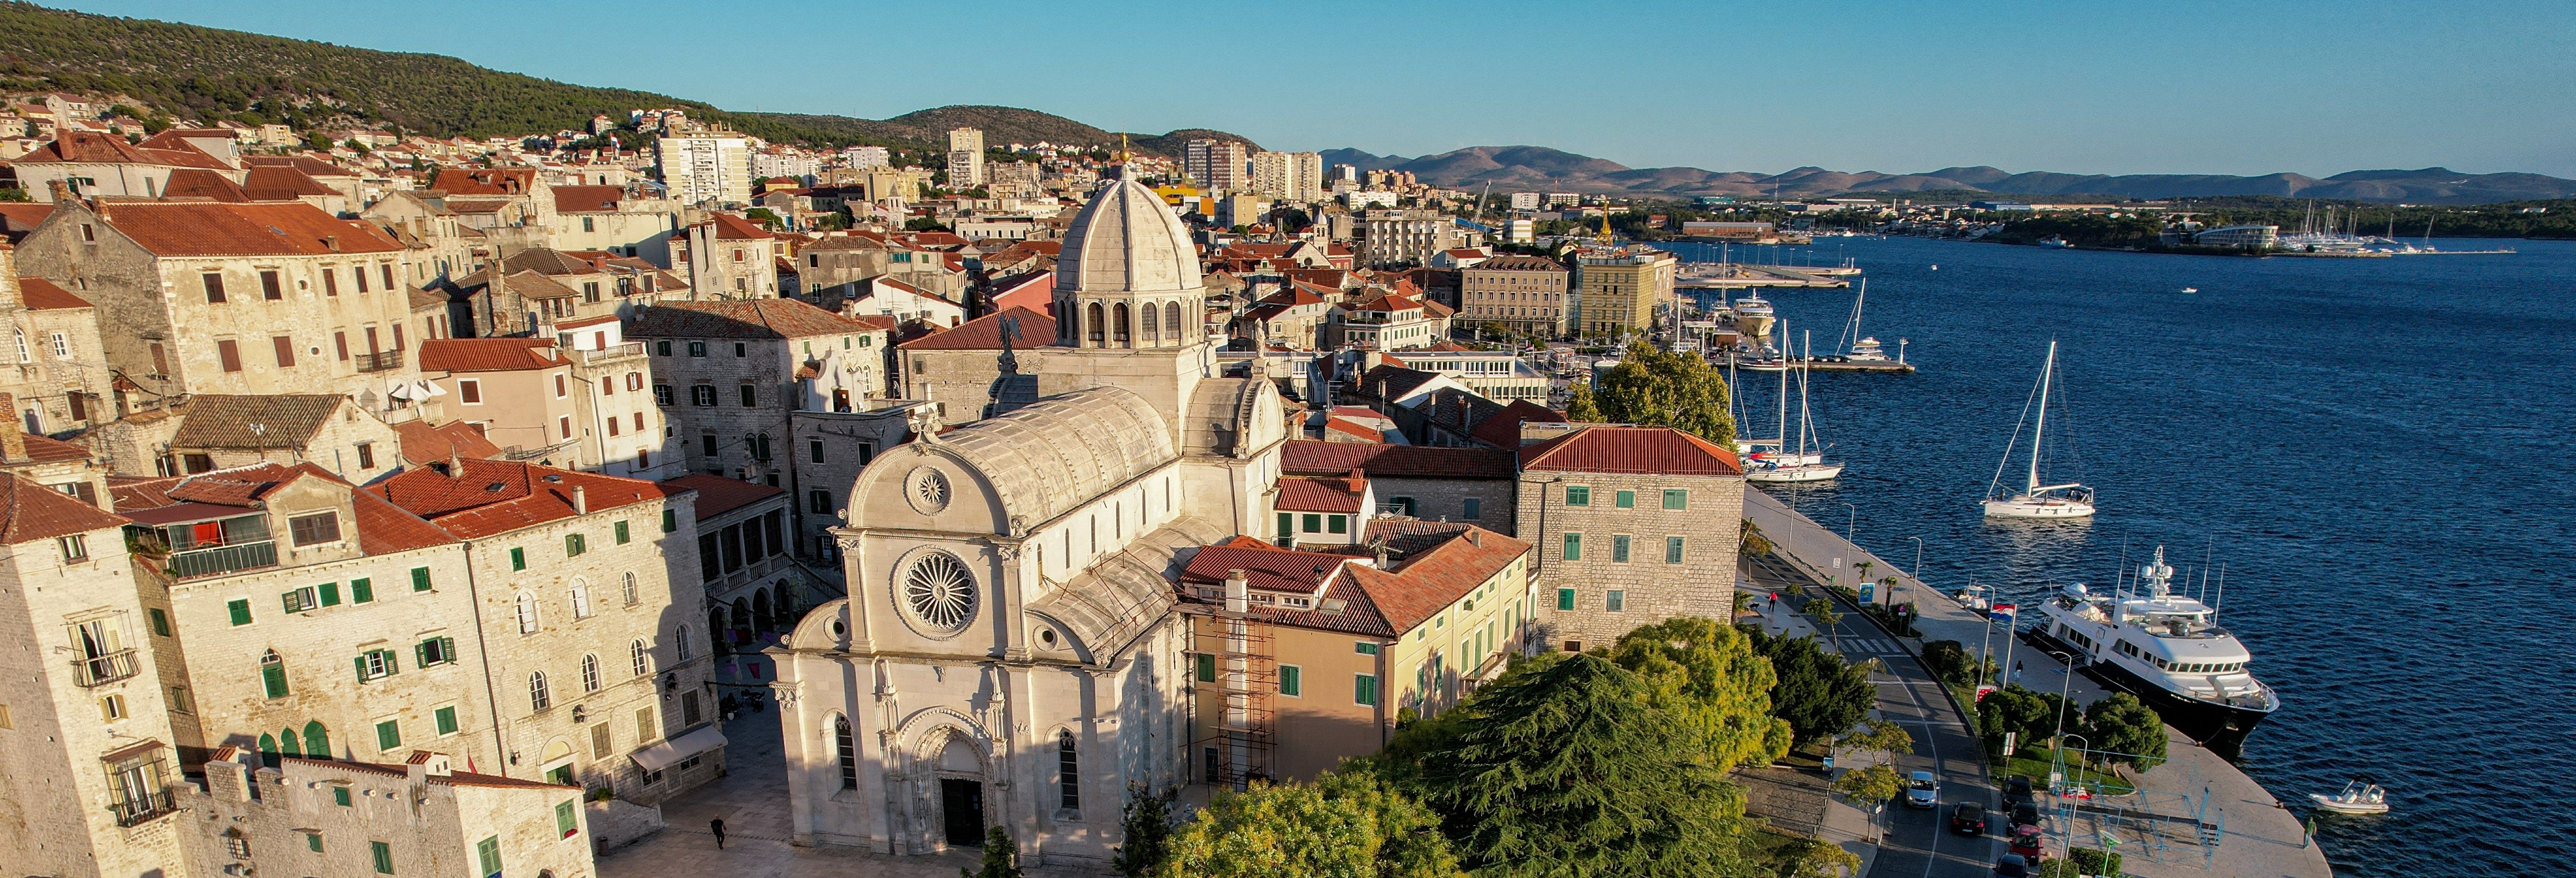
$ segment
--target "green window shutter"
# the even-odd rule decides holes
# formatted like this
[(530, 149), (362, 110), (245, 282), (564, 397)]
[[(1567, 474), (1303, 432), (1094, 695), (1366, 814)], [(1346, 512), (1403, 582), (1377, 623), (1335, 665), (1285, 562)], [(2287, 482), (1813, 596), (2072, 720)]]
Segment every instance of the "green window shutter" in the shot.
[(631, 539), (629, 522), (622, 520), (615, 522), (613, 527), (615, 542), (622, 545), (629, 543)]
[(677, 531), (676, 510), (666, 509), (661, 512), (661, 529), (665, 534)]
[(307, 608), (301, 606), (296, 591), (281, 593), (281, 605), (284, 612), (294, 613)]
[(367, 654), (363, 653), (354, 659), (356, 678), (363, 682), (369, 679), (367, 667)]
[(1282, 536), (1292, 536), (1295, 532), (1294, 514), (1287, 512), (1277, 513), (1278, 521), (1278, 533)]
[(1328, 520), (1328, 532), (1336, 534), (1348, 533), (1348, 517), (1343, 515), (1329, 515)]
[(164, 611), (158, 608), (149, 608), (147, 613), (152, 631), (156, 636), (165, 637), (171, 636), (171, 630), (168, 618)]
[(398, 654), (389, 649), (380, 651), (383, 657), (386, 675), (391, 676), (399, 673)]
[(1355, 675), (1354, 704), (1373, 706), (1377, 704), (1377, 676), (1369, 674)]
[(1665, 489), (1663, 493), (1663, 508), (1667, 510), (1686, 510), (1688, 506), (1688, 491), (1684, 489)]
[(512, 571), (522, 571), (526, 569), (524, 548), (512, 547), (509, 552), (511, 567)]
[(1301, 695), (1301, 668), (1294, 666), (1282, 666), (1278, 669), (1280, 674), (1279, 681), (1281, 694), (1294, 697)]
[(1582, 534), (1573, 532), (1563, 534), (1563, 548), (1561, 554), (1561, 559), (1567, 561), (1576, 561), (1581, 559), (1581, 544)]
[(477, 843), (477, 854), (482, 874), (487, 876), (496, 875), (502, 871), (502, 865), (497, 836), (485, 838)]
[(1634, 508), (1635, 492), (1631, 490), (1618, 490), (1614, 496), (1614, 507), (1623, 509)]
[(227, 602), (227, 607), (231, 624), (235, 626), (247, 625), (253, 621), (248, 599), (237, 599)]
[(451, 706), (437, 708), (434, 712), (435, 726), (439, 735), (454, 734), (459, 728), (455, 708)]
[(355, 604), (367, 603), (373, 601), (371, 578), (357, 578), (350, 581), (350, 603)]
[(429, 652), (430, 646), (437, 641), (434, 639), (415, 644), (415, 653), (416, 665), (426, 667), (433, 664), (430, 658)]
[(1202, 654), (1196, 655), (1196, 663), (1197, 679), (1201, 682), (1214, 682), (1216, 677), (1216, 663), (1214, 654)]
[(387, 720), (377, 724), (375, 728), (378, 740), (379, 751), (390, 751), (401, 746), (401, 740), (397, 720)]
[(322, 835), (318, 832), (306, 834), (308, 849), (313, 852), (322, 852), (324, 848)]
[(1575, 588), (1559, 588), (1558, 592), (1557, 609), (1567, 611), (1575, 609), (1576, 597)]
[(562, 837), (570, 837), (577, 832), (577, 820), (574, 803), (567, 801), (558, 804), (555, 809), (558, 830)]
[(341, 598), (338, 582), (327, 582), (318, 586), (319, 602), (321, 606), (335, 606), (340, 604)]
[(1678, 564), (1683, 563), (1684, 547), (1684, 537), (1668, 537), (1666, 541), (1665, 554), (1665, 561), (1669, 564)]
[(444, 662), (455, 663), (457, 654), (454, 639), (450, 637), (440, 637), (439, 641), (441, 646), (441, 654)]
[(1317, 533), (1322, 532), (1322, 515), (1313, 513), (1307, 513), (1302, 516), (1302, 531), (1309, 533)]
[(1627, 535), (1614, 535), (1613, 537), (1611, 561), (1615, 563), (1628, 563), (1631, 559), (1631, 537)]
[[(352, 807), (352, 801), (348, 786), (334, 786), (333, 791), (335, 804), (342, 807)], [(376, 844), (381, 849), (385, 843), (377, 842)]]
[(412, 568), (411, 572), (412, 588), (415, 592), (427, 591), (432, 588), (432, 583), (430, 569), (424, 566)]
[(265, 697), (273, 699), (285, 697), (289, 694), (287, 680), (281, 664), (267, 664), (262, 666), (262, 675)]
[(389, 844), (381, 841), (371, 841), (370, 845), (374, 871), (378, 874), (390, 875), (394, 873), (393, 860)]
[(1369, 642), (1355, 642), (1355, 651), (1357, 654), (1372, 655), (1378, 655), (1380, 651), (1378, 644)]
[(1565, 504), (1569, 506), (1589, 506), (1589, 486), (1568, 486), (1565, 490)]

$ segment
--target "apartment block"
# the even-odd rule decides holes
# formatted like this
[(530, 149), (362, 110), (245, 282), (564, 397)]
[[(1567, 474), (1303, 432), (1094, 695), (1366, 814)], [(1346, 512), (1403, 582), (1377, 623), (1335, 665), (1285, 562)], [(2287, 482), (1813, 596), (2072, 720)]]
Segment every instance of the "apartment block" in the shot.
[(1564, 265), (1546, 257), (1504, 254), (1460, 270), (1460, 318), (1472, 324), (1493, 323), (1513, 331), (1549, 340), (1566, 336), (1570, 311), (1568, 282), (1572, 274)]
[(1601, 337), (1652, 330), (1656, 307), (1671, 298), (1678, 263), (1671, 254), (1650, 249), (1583, 253), (1577, 258), (1574, 318), (1570, 319), (1575, 333), (1585, 337)]
[(751, 201), (753, 176), (751, 172), (748, 140), (739, 136), (663, 137), (656, 140), (656, 156), (659, 176), (672, 197), (684, 205), (697, 206), (711, 204), (746, 204)]
[(986, 183), (984, 134), (980, 129), (961, 127), (948, 131), (948, 184), (951, 189), (962, 189), (980, 187)]

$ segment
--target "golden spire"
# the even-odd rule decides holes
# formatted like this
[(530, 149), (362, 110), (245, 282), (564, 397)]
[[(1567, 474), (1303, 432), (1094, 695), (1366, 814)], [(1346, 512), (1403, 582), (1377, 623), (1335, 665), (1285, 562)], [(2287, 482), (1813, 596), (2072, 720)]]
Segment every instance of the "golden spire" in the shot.
[(1603, 220), (1599, 237), (1599, 241), (1605, 246), (1614, 244), (1615, 240), (1610, 221), (1611, 207), (1605, 198), (1603, 205)]

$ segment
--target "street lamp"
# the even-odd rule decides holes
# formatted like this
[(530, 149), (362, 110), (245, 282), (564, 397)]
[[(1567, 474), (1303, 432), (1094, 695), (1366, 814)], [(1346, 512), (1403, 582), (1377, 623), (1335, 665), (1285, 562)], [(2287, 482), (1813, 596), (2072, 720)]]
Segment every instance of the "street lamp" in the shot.
[(2061, 686), (2061, 700), (2058, 706), (2056, 725), (2052, 738), (2058, 738), (2061, 748), (2063, 741), (2063, 722), (2067, 698), (2071, 686), (2073, 658), (2070, 654), (2054, 651), (2045, 651), (2049, 655), (2058, 658), (2062, 664), (2060, 672), (2064, 677)]
[(1923, 539), (1919, 536), (1908, 537), (1917, 543), (1917, 554), (1912, 569), (1908, 575), (1916, 584), (1920, 585), (1919, 571), (1924, 545)]

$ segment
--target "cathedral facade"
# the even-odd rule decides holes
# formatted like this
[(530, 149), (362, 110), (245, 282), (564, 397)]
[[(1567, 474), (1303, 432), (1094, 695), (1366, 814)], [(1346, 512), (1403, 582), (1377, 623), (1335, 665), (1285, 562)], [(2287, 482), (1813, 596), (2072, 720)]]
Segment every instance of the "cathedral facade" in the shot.
[(980, 843), (988, 826), (1002, 826), (1035, 862), (1099, 865), (1112, 856), (1130, 786), (1160, 790), (1189, 782), (1188, 634), (1175, 609), (1174, 579), (1198, 548), (1241, 534), (1264, 536), (1286, 431), (1284, 403), (1266, 380), (1217, 378), (1204, 326), (1202, 277), (1186, 228), (1151, 190), (1123, 178), (1101, 188), (1065, 235), (1055, 294), (1059, 319), (1055, 343), (1018, 352), (1003, 380), (1034, 375), (1040, 397), (1003, 414), (921, 437), (878, 456), (855, 480), (836, 536), (849, 595), (816, 608), (773, 650), (796, 841), (909, 855)]

